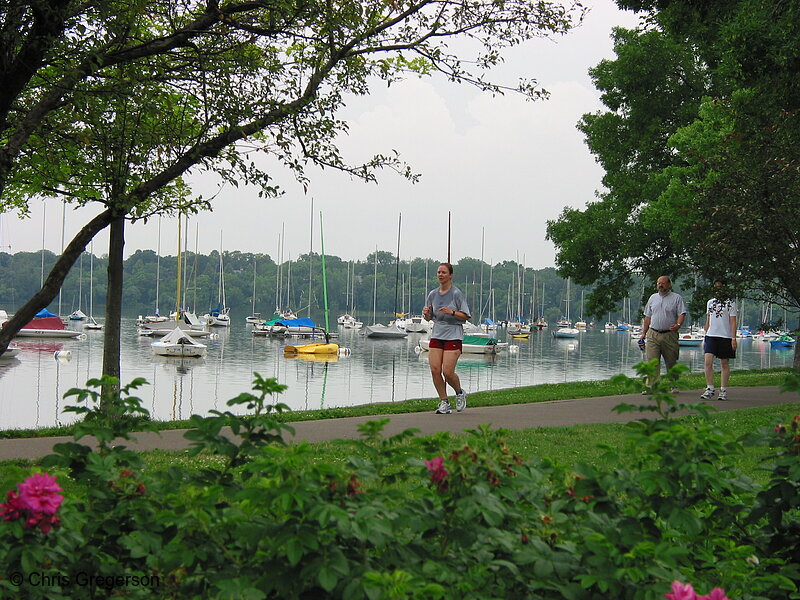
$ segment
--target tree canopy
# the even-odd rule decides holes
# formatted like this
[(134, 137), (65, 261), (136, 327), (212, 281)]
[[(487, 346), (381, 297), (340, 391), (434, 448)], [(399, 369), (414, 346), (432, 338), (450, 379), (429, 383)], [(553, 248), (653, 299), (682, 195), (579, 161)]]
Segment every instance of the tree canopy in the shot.
[(686, 0), (619, 0), (620, 7), (647, 12), (640, 29), (615, 31), (615, 60), (602, 62), (590, 72), (608, 110), (584, 116), (580, 124), (589, 147), (605, 170), (603, 192), (583, 209), (569, 208), (548, 225), (548, 236), (556, 245), (559, 271), (584, 285), (595, 284), (590, 306), (609, 306), (623, 297), (633, 276), (654, 277), (665, 274), (702, 284), (726, 276), (740, 295), (800, 308), (800, 143), (798, 79), (796, 75), (800, 60), (800, 1), (742, 0), (697, 3)]
[[(375, 80), (394, 81), (409, 73), (438, 74), (497, 94), (512, 90), (536, 99), (546, 94), (531, 80), (507, 87), (488, 81), (487, 72), (502, 59), (503, 50), (532, 37), (566, 33), (584, 14), (580, 3), (522, 0), (459, 2), (448, 0), (391, 1), (379, 0), (277, 0), (272, 2), (176, 0), (157, 2), (141, 0), (29, 0), (25, 2), (4, 2), (0, 20), (0, 156), (0, 209), (24, 212), (31, 197), (60, 195), (80, 202), (99, 201), (107, 208), (80, 231), (65, 250), (44, 285), (0, 335), (0, 349), (5, 347), (16, 329), (55, 295), (67, 272), (95, 234), (118, 217), (142, 218), (159, 209), (186, 209), (186, 204), (159, 204), (159, 194), (192, 171), (214, 170), (229, 184), (256, 183), (266, 196), (279, 193), (260, 157), (269, 155), (303, 182), (308, 163), (346, 170), (361, 179), (374, 180), (379, 169), (388, 168), (414, 179), (414, 172), (393, 153), (377, 154), (364, 164), (350, 164), (336, 147), (336, 136), (348, 128), (336, 115), (350, 94), (366, 94)], [(110, 198), (105, 189), (95, 189), (82, 167), (94, 168), (104, 139), (93, 118), (116, 122), (123, 104), (163, 115), (133, 139), (129, 129), (111, 136), (140, 160), (123, 188)], [(447, 45), (453, 37), (467, 39), (456, 52)], [(132, 111), (133, 124), (144, 113)]]

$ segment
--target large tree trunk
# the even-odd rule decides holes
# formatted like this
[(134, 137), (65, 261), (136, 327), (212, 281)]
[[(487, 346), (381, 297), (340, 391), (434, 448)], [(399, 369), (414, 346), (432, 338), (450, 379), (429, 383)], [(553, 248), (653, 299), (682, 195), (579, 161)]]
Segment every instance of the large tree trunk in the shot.
[(111, 210), (106, 210), (86, 224), (75, 236), (56, 262), (40, 290), (28, 302), (15, 312), (14, 316), (0, 331), (0, 353), (6, 350), (11, 341), (21, 328), (26, 324), (42, 309), (48, 306), (57, 295), (65, 279), (71, 268), (85, 250), (88, 244), (96, 234), (107, 226), (111, 221)]
[(107, 286), (104, 341), (102, 374), (120, 379), (120, 346), (121, 312), (123, 288), (124, 238), (125, 219), (124, 215), (114, 216), (111, 222), (110, 231), (108, 264), (107, 273)]

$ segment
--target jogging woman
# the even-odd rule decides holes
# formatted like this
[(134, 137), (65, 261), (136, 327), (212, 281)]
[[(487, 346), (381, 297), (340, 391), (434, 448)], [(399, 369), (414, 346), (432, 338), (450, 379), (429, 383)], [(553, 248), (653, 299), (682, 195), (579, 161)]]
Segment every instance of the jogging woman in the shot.
[(453, 267), (450, 263), (442, 263), (438, 266), (437, 273), (439, 287), (428, 294), (426, 305), (423, 309), (423, 317), (428, 321), (433, 321), (429, 350), (429, 362), (434, 385), (439, 398), (439, 405), (435, 414), (450, 414), (452, 410), (447, 395), (447, 384), (455, 391), (457, 412), (462, 412), (467, 406), (466, 394), (461, 387), (460, 380), (454, 369), (462, 352), (462, 345), (464, 334), (463, 323), (471, 317), (465, 296), (458, 288), (452, 285)]

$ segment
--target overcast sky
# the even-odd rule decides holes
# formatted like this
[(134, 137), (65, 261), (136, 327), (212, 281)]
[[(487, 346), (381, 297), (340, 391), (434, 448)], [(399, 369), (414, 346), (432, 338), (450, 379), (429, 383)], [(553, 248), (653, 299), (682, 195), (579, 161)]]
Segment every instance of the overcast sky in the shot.
[[(518, 259), (533, 268), (554, 266), (555, 248), (545, 237), (546, 220), (556, 218), (565, 206), (584, 207), (601, 187), (602, 171), (590, 154), (576, 125), (582, 114), (603, 109), (586, 71), (604, 58), (613, 58), (610, 30), (615, 26), (634, 27), (638, 19), (631, 13), (619, 11), (612, 0), (590, 0), (591, 11), (581, 27), (556, 40), (534, 40), (514, 50), (493, 80), (514, 85), (519, 77), (534, 78), (551, 93), (550, 100), (531, 102), (514, 95), (495, 97), (465, 85), (457, 86), (436, 78), (413, 78), (387, 88), (379, 84), (368, 97), (352, 99), (343, 115), (350, 123), (350, 135), (340, 143), (344, 156), (354, 161), (394, 149), (423, 177), (416, 185), (391, 172), (380, 173), (378, 185), (351, 180), (345, 173), (309, 171), (312, 180), (307, 193), (285, 173), (273, 174), (287, 193), (280, 199), (262, 200), (253, 189), (224, 188), (213, 203), (214, 211), (191, 218), (189, 225), (189, 249), (194, 250), (195, 233), (199, 225), (199, 250), (202, 254), (219, 248), (221, 235), (224, 250), (264, 253), (277, 259), (279, 235), (285, 230), (284, 260), (309, 251), (312, 197), (314, 209), (314, 252), (320, 252), (319, 212), (323, 212), (326, 253), (348, 260), (363, 259), (376, 248), (395, 253), (397, 245), (398, 215), (402, 213), (400, 256), (446, 259), (448, 210), (452, 221), (451, 258), (454, 263), (466, 256), (481, 258), (482, 231), (485, 237), (483, 257), (489, 263)], [(57, 254), (62, 249), (62, 210), (59, 202), (33, 201), (30, 219), (20, 220), (13, 215), (1, 215), (0, 251), (39, 251), (43, 245)], [(158, 218), (149, 223), (129, 226), (126, 231), (126, 256), (138, 249), (158, 248)], [(66, 243), (98, 210), (90, 208), (75, 210), (67, 207), (64, 234)], [(161, 255), (176, 254), (177, 220), (163, 218), (161, 225)], [(191, 182), (207, 196), (215, 191), (214, 183), (208, 177)], [(94, 254), (107, 254), (107, 234), (95, 237)]]

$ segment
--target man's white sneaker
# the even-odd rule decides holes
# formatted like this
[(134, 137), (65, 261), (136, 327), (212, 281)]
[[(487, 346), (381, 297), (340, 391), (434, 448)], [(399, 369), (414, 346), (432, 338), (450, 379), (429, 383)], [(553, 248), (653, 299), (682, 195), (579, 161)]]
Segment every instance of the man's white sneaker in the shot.
[(466, 392), (462, 390), (461, 392), (456, 394), (456, 408), (457, 412), (462, 412), (466, 408), (467, 404), (467, 397)]
[(727, 391), (722, 391), (719, 393), (718, 400), (721, 401), (726, 401), (728, 400), (727, 395)]
[(700, 395), (700, 398), (704, 400), (708, 400), (713, 398), (715, 394), (714, 390), (709, 388), (705, 388), (707, 389)]
[(446, 400), (441, 400), (439, 405), (434, 414), (448, 414), (452, 413), (449, 401), (445, 399)]

